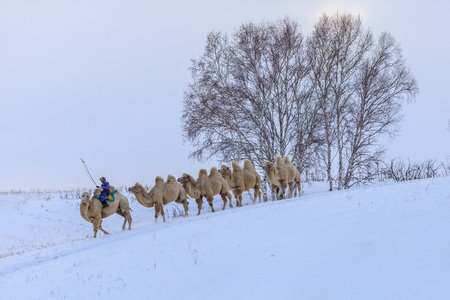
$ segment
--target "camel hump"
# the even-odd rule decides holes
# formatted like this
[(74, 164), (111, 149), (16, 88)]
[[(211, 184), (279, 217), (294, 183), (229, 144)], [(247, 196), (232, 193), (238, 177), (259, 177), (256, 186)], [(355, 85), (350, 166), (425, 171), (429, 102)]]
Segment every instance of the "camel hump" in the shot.
[(160, 176), (156, 176), (155, 179), (155, 184), (160, 183), (164, 183), (164, 179)]
[(292, 164), (291, 161), (287, 155), (286, 155), (282, 158), (284, 158), (284, 162), (288, 164)]
[(207, 175), (207, 170), (202, 168), (202, 169), (199, 170), (199, 175), (198, 173), (199, 178), (201, 176), (207, 176), (208, 174)]
[(96, 188), (93, 193), (95, 197), (96, 195), (96, 197), (100, 196), (101, 192), (103, 189), (101, 188)]
[(213, 174), (218, 173), (218, 171), (217, 167), (213, 166), (214, 167), (211, 167), (210, 171), (210, 175)]
[(279, 155), (279, 156), (276, 157), (275, 166), (279, 172), (281, 170), (286, 170), (286, 163), (285, 165), (283, 157)]
[(244, 169), (255, 171), (255, 169), (252, 163), (249, 159), (245, 159), (244, 162)]
[(277, 155), (276, 158), (275, 164), (278, 165), (284, 164), (284, 160), (282, 156), (281, 155)]
[(235, 170), (242, 169), (237, 161), (233, 160), (232, 162), (232, 166), (233, 170)]
[(167, 178), (166, 182), (176, 182), (177, 181), (175, 177), (176, 176), (174, 176), (170, 174), (167, 176)]

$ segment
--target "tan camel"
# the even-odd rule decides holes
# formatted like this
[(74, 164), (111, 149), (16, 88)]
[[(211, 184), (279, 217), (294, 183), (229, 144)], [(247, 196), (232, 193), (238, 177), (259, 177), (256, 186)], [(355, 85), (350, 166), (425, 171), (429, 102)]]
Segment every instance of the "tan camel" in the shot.
[[(211, 208), (212, 212), (216, 212), (213, 206), (214, 190), (213, 192), (211, 181), (206, 170), (207, 169), (200, 169), (199, 171), (197, 180), (187, 173), (183, 173), (183, 174), (178, 180), (185, 189), (189, 196), (195, 199), (198, 207), (198, 211), (197, 215), (200, 215), (203, 203), (203, 197), (207, 198), (207, 201)], [(226, 197), (224, 201), (226, 205)]]
[(285, 191), (289, 186), (289, 193), (288, 197), (292, 197), (294, 194), (294, 189), (295, 185), (297, 186), (298, 194), (301, 195), (300, 175), (299, 171), (295, 167), (287, 156), (278, 155), (274, 164), (267, 160), (264, 167), (264, 170), (271, 184), (271, 188), (273, 193), (277, 190), (278, 191), (277, 195), (277, 199), (282, 199), (286, 198)]
[(280, 195), (279, 193), (281, 184), (280, 184), (274, 163), (270, 162), (271, 161), (266, 161), (263, 167), (263, 169), (269, 182), (272, 194), (274, 198), (278, 200), (280, 199)]
[(161, 176), (157, 176), (155, 179), (155, 185), (148, 191), (138, 182), (127, 190), (134, 194), (138, 202), (145, 207), (149, 208), (154, 207), (155, 211), (155, 223), (157, 219), (160, 213), (164, 222), (166, 222), (164, 209), (163, 206), (173, 201), (183, 204), (186, 217), (188, 214), (188, 204), (186, 192), (182, 186), (178, 184), (174, 176), (169, 174), (165, 183)]
[[(291, 161), (288, 156), (283, 156), (286, 167), (291, 169), (291, 173), (293, 170), (294, 174), (293, 180), (288, 183), (289, 187), (290, 195), (290, 197), (295, 196), (301, 196), (301, 176), (299, 171)], [(295, 187), (297, 188), (295, 191)]]
[(227, 182), (221, 175), (216, 167), (211, 167), (210, 172), (208, 176), (210, 180), (211, 184), (211, 187), (214, 195), (220, 195), (223, 201), (223, 205), (222, 209), (223, 211), (226, 207), (227, 201), (229, 201), (229, 205), (231, 209), (233, 207), (232, 202), (232, 197), (228, 190), (230, 190), (229, 186)]
[(219, 171), (223, 178), (227, 180), (229, 186), (232, 190), (236, 200), (236, 206), (242, 206), (242, 193), (250, 189), (254, 189), (253, 203), (255, 203), (257, 197), (261, 203), (261, 193), (260, 189), (261, 185), (261, 178), (254, 168), (250, 160), (245, 159), (243, 168), (242, 169), (237, 161), (232, 161), (232, 171), (227, 165), (222, 165)]
[(115, 213), (118, 214), (124, 218), (124, 222), (122, 226), (122, 230), (125, 230), (126, 223), (128, 222), (128, 228), (130, 231), (132, 222), (131, 211), (127, 197), (120, 193), (112, 186), (110, 186), (111, 195), (114, 200), (111, 202), (109, 200), (109, 206), (104, 208), (99, 198), (102, 189), (100, 188), (95, 189), (94, 193), (94, 197), (91, 197), (89, 192), (84, 192), (82, 195), (80, 205), (80, 216), (87, 221), (93, 224), (94, 238), (96, 238), (99, 229), (106, 234), (110, 234), (102, 228), (102, 219), (110, 216)]

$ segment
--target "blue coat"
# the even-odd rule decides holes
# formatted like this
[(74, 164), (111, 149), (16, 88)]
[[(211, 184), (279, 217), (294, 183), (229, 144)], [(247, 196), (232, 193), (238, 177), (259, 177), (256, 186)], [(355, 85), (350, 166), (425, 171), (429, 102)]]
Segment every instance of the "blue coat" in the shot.
[(101, 188), (103, 189), (101, 193), (99, 198), (100, 198), (101, 201), (103, 201), (107, 199), (110, 193), (109, 186), (109, 182), (106, 181), (101, 184)]

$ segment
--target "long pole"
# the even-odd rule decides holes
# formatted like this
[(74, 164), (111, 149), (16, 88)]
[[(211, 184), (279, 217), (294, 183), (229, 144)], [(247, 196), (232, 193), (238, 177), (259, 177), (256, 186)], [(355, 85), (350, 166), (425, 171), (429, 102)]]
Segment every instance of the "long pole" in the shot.
[(81, 158), (81, 161), (83, 164), (87, 173), (91, 179), (94, 183), (95, 186), (98, 186), (93, 178), (90, 173), (84, 160)]

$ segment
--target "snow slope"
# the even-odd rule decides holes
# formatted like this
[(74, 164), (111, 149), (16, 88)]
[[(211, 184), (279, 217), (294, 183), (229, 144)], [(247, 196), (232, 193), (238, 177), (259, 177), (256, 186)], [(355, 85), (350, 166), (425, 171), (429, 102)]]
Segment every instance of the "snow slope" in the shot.
[(0, 194), (0, 290), (2, 299), (182, 299), (448, 299), (450, 290), (450, 177), (401, 183), (386, 183), (344, 191), (326, 192), (325, 185), (305, 185), (302, 197), (252, 205), (247, 197), (242, 208), (229, 207), (220, 212), (221, 198), (215, 198), (216, 213), (212, 213), (206, 204), (201, 215), (197, 217), (195, 201), (190, 200), (190, 217), (184, 218), (177, 213), (183, 209), (177, 204), (169, 204), (166, 208), (167, 221), (154, 223), (153, 209), (140, 206), (131, 194), (125, 193), (131, 201), (133, 222), (132, 230), (121, 231), (122, 218), (117, 215), (104, 219), (103, 226), (111, 235), (98, 234), (97, 240), (92, 238), (92, 226), (79, 216), (80, 191)]

